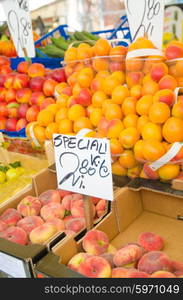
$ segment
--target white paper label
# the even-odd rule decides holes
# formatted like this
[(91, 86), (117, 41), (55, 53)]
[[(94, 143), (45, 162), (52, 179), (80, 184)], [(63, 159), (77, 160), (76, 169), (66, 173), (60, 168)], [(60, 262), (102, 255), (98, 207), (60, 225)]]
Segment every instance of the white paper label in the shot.
[(164, 13), (164, 0), (125, 0), (125, 5), (129, 24), (132, 40), (133, 41), (140, 37), (147, 36), (149, 40), (151, 40), (156, 47), (160, 49), (162, 48), (163, 35)]
[(101, 198), (112, 201), (113, 199), (113, 183), (112, 178), (111, 163), (110, 144), (108, 139), (100, 139), (90, 138), (78, 136), (71, 136), (54, 134), (53, 140), (54, 138), (55, 158), (56, 168), (57, 174), (58, 188), (90, 196)]
[(14, 278), (25, 278), (27, 277), (26, 274), (24, 267), (24, 262), (21, 260), (3, 253), (1, 251), (0, 254), (0, 270)]
[(35, 49), (32, 30), (32, 25), (30, 16), (29, 11), (29, 5), (28, 0), (3, 0), (2, 3), (6, 16), (9, 29), (14, 42), (15, 47), (17, 51), (19, 57), (35, 57)]

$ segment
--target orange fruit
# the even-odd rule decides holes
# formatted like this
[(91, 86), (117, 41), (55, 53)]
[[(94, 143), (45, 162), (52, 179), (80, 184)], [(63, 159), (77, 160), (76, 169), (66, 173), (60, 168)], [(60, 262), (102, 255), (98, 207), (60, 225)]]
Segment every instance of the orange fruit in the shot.
[(106, 95), (112, 95), (112, 93), (117, 86), (119, 86), (120, 82), (119, 79), (117, 79), (111, 75), (107, 77), (103, 80), (102, 87), (102, 89)]
[(152, 105), (149, 111), (149, 117), (150, 121), (154, 123), (161, 124), (165, 123), (170, 116), (170, 109), (168, 105), (162, 102), (157, 102)]
[(183, 119), (183, 103), (182, 101), (178, 101), (178, 103), (174, 104), (173, 108), (172, 109), (172, 116), (175, 117), (182, 119)]
[(82, 89), (80, 85), (77, 83), (75, 83), (72, 90), (72, 94), (75, 96), (76, 96), (80, 93)]
[(92, 103), (94, 107), (98, 107), (98, 108), (102, 107), (102, 105), (105, 99), (106, 101), (107, 97), (106, 94), (102, 91), (98, 91), (94, 93), (92, 97)]
[(134, 147), (134, 153), (136, 160), (142, 161), (140, 160), (144, 161), (145, 159), (143, 155), (143, 153), (144, 141), (142, 140), (138, 140), (140, 141), (137, 141)]
[(125, 116), (126, 116), (130, 114), (136, 114), (136, 105), (137, 101), (136, 98), (132, 97), (128, 97), (123, 101), (122, 106), (122, 111)]
[(64, 58), (65, 62), (69, 62), (77, 60), (77, 48), (72, 47), (70, 48), (67, 50), (66, 50)]
[(127, 174), (128, 177), (133, 179), (134, 178), (139, 177), (142, 170), (142, 167), (139, 163), (138, 165), (132, 168), (129, 168)]
[(110, 138), (118, 138), (120, 134), (124, 129), (124, 127), (122, 121), (118, 119), (114, 119), (110, 121), (109, 121), (107, 125), (107, 137)]
[(107, 99), (103, 101), (102, 106), (102, 111), (105, 116), (105, 114), (107, 110), (107, 106), (108, 108), (109, 104), (114, 104), (111, 99)]
[(153, 102), (153, 96), (149, 95), (148, 95), (141, 97), (137, 102), (136, 109), (138, 114), (142, 116), (143, 115), (148, 115), (149, 113), (150, 108)]
[(119, 161), (120, 165), (124, 168), (132, 168), (136, 166), (137, 164), (137, 162), (135, 158), (134, 154), (132, 150), (125, 150), (121, 155), (119, 159)]
[(171, 106), (175, 99), (175, 94), (172, 90), (168, 89), (163, 89), (165, 90), (161, 90), (156, 93), (153, 97), (153, 101), (154, 103), (157, 102), (163, 102), (169, 104), (171, 105), (169, 106)]
[(93, 52), (90, 45), (82, 43), (82, 44), (79, 45), (77, 49), (78, 50), (77, 53), (77, 58), (78, 60), (82, 60), (90, 58), (93, 56)]
[(78, 104), (74, 104), (76, 105), (72, 105), (68, 110), (68, 119), (72, 120), (70, 121), (75, 121), (81, 117), (85, 117), (86, 113), (86, 112), (85, 108), (82, 105)]
[(130, 96), (130, 93), (127, 87), (125, 86), (118, 85), (113, 91), (112, 94), (112, 99), (113, 103), (118, 104), (122, 104), (125, 99), (126, 98)]
[(117, 161), (113, 163), (112, 166), (112, 173), (113, 175), (122, 176), (126, 176), (127, 174), (127, 169), (123, 167), (122, 166), (119, 161)]
[(182, 142), (183, 140), (183, 120), (174, 117), (170, 117), (166, 122), (163, 127), (163, 136), (166, 141), (170, 143), (178, 142)]
[(149, 74), (148, 74), (144, 76), (142, 81), (143, 85), (149, 81), (152, 81), (151, 75)]
[(98, 123), (99, 123), (103, 116), (102, 109), (100, 108), (94, 108), (90, 115), (90, 120), (93, 126), (96, 127), (97, 127)]
[(72, 87), (77, 83), (77, 80), (78, 72), (74, 72), (67, 78), (67, 82), (71, 88)]
[(119, 79), (119, 82), (122, 86), (125, 82), (125, 73), (122, 71), (116, 71), (112, 73), (111, 76), (117, 79), (118, 81)]
[(53, 122), (54, 123), (50, 123), (46, 128), (45, 133), (47, 139), (52, 139), (53, 135), (54, 134), (59, 133), (59, 129), (58, 124)]
[(83, 88), (89, 88), (94, 77), (93, 70), (90, 68), (85, 68), (81, 70), (78, 74), (77, 79), (77, 83)]
[(62, 107), (66, 107), (67, 105), (67, 101), (68, 103), (69, 96), (65, 94), (61, 94), (61, 95), (57, 97), (56, 104), (61, 108)]
[(38, 124), (41, 126), (45, 126), (45, 127), (49, 125), (50, 123), (54, 122), (54, 113), (45, 109), (41, 111), (40, 111), (37, 117)]
[(103, 82), (103, 78), (101, 77), (99, 77), (95, 76), (95, 77), (92, 81), (90, 87), (92, 91), (92, 92), (101, 91), (102, 89)]
[(50, 105), (46, 107), (46, 110), (50, 111), (55, 115), (59, 109), (59, 105), (57, 104), (50, 104)]
[(93, 58), (92, 67), (93, 65), (94, 70), (98, 72), (100, 71), (104, 71), (109, 69), (109, 60), (106, 58)]
[(93, 127), (91, 122), (89, 118), (85, 117), (81, 117), (75, 121), (74, 124), (74, 132), (77, 133), (81, 130), (86, 128), (88, 129), (92, 129)]
[(89, 117), (90, 116), (92, 112), (95, 108), (93, 105), (89, 105), (91, 106), (86, 107), (86, 116)]
[(126, 128), (131, 127), (135, 127), (136, 129), (137, 125), (137, 122), (139, 117), (135, 114), (130, 114), (128, 115), (123, 119), (123, 123), (125, 127)]
[(135, 58), (131, 58), (133, 59), (127, 59), (126, 62), (126, 68), (127, 72), (130, 71), (130, 72), (134, 72), (141, 71), (143, 67), (144, 63), (145, 62), (141, 59)]
[(68, 85), (68, 84), (64, 82), (60, 83), (59, 82), (57, 86), (56, 84), (55, 91), (59, 94), (61, 94), (63, 89), (69, 86)]
[(46, 140), (45, 129), (44, 127), (37, 125), (35, 125), (33, 131), (34, 129), (34, 135), (37, 140), (41, 143), (45, 141)]
[(125, 129), (120, 133), (119, 138), (119, 139), (122, 145), (125, 149), (129, 149), (133, 148), (136, 143), (139, 139), (140, 136), (136, 128), (132, 127), (130, 127)]
[(61, 120), (66, 119), (67, 119), (68, 109), (65, 107), (61, 107), (56, 114), (55, 118), (55, 122), (59, 124)]
[(142, 96), (142, 86), (140, 85), (137, 85), (133, 86), (130, 90), (130, 96), (136, 98), (137, 100), (141, 98)]
[(172, 180), (178, 177), (178, 176), (180, 172), (180, 166), (176, 164), (167, 164), (165, 165), (158, 170), (158, 173), (161, 180), (166, 181)]
[(108, 56), (110, 52), (111, 48), (111, 47), (108, 41), (105, 39), (100, 38), (95, 44), (94, 48), (93, 48), (95, 56)]
[(142, 91), (142, 95), (153, 95), (157, 92), (159, 91), (159, 87), (157, 83), (155, 81), (151, 80), (147, 81), (147, 82), (143, 84)]
[[(126, 55), (127, 51), (127, 48), (123, 46), (114, 46), (116, 47), (112, 47), (110, 50), (110, 51), (109, 55), (112, 56), (122, 56)], [(119, 61), (119, 58), (112, 58), (112, 60), (116, 61), (115, 60)]]
[(67, 134), (72, 132), (73, 130), (73, 125), (72, 121), (66, 118), (67, 119), (64, 119), (60, 120), (59, 124), (58, 125), (58, 129), (60, 134)]
[(146, 124), (150, 121), (149, 120), (148, 116), (144, 115), (140, 117), (139, 118), (137, 122), (137, 129), (140, 134), (141, 134), (143, 129), (145, 125)]
[(162, 131), (160, 126), (151, 122), (149, 122), (145, 124), (142, 130), (142, 133), (141, 134), (144, 140), (152, 139), (156, 139), (158, 141), (162, 141)]
[(120, 106), (116, 104), (111, 104), (107, 105), (107, 106), (105, 114), (105, 118), (109, 121), (115, 119), (120, 119), (121, 121), (123, 114), (122, 116), (122, 111)]
[(145, 159), (149, 162), (153, 162), (157, 160), (162, 157), (165, 153), (166, 152), (164, 148), (164, 147), (161, 142), (160, 142), (155, 139), (152, 139), (144, 141), (143, 146), (143, 155)]
[(131, 88), (137, 85), (141, 85), (142, 84), (143, 76), (142, 72), (129, 72), (131, 73), (127, 73), (126, 76), (126, 82), (128, 86), (128, 88)]
[(110, 74), (110, 72), (108, 71), (99, 71), (96, 75), (95, 79), (96, 77), (98, 79), (99, 78), (103, 79), (109, 76)]
[(112, 155), (117, 155), (122, 154), (123, 150), (123, 148), (120, 142), (117, 138), (114, 138), (110, 139), (110, 150)]

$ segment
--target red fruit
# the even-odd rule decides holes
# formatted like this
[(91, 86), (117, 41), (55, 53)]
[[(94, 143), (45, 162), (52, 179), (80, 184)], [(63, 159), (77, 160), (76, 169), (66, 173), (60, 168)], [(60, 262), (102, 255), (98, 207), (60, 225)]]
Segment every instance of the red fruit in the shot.
[(0, 87), (0, 101), (5, 101), (6, 93), (6, 89), (4, 87)]
[(28, 123), (26, 119), (19, 119), (16, 125), (16, 131), (20, 131), (21, 129), (25, 128)]
[(172, 270), (172, 263), (168, 256), (164, 253), (160, 251), (152, 251), (142, 256), (138, 263), (138, 270), (146, 273), (151, 274), (157, 271), (166, 271), (171, 272)]
[(55, 69), (52, 73), (51, 75), (52, 79), (54, 79), (56, 81), (60, 83), (62, 82), (66, 82), (66, 75), (64, 69), (60, 68), (59, 69)]
[(27, 74), (28, 73), (28, 69), (30, 65), (29, 62), (25, 61), (22, 62), (21, 61), (17, 67), (17, 71), (20, 73)]
[(0, 66), (9, 65), (10, 65), (10, 59), (8, 57), (4, 56), (0, 56)]
[(0, 233), (0, 237), (15, 243), (22, 245), (26, 245), (28, 241), (28, 238), (26, 233), (23, 229), (16, 226), (14, 226), (7, 228), (7, 229)]
[(8, 114), (9, 118), (17, 118), (18, 116), (18, 112), (19, 104), (16, 102), (12, 102), (7, 105), (8, 110)]
[(0, 102), (0, 116), (2, 116), (7, 117), (8, 115), (7, 103), (5, 102)]
[(16, 101), (16, 90), (12, 88), (11, 88), (7, 90), (6, 93), (5, 98), (6, 102), (11, 102)]
[(50, 98), (45, 98), (41, 104), (40, 106), (40, 110), (43, 110), (44, 109), (51, 104), (55, 104), (55, 100), (53, 98), (49, 97)]
[(181, 58), (183, 57), (183, 48), (179, 47), (175, 45), (171, 45), (169, 46), (168, 46), (165, 52), (166, 58), (170, 60), (172, 59)]
[(31, 96), (29, 101), (30, 105), (41, 105), (43, 102), (45, 98), (44, 94), (42, 93), (44, 92), (33, 92)]
[(6, 76), (2, 74), (0, 74), (0, 87), (4, 87), (5, 79), (6, 81)]
[(5, 75), (10, 74), (12, 71), (11, 67), (8, 65), (4, 65), (0, 67), (0, 74)]
[(24, 88), (17, 90), (16, 99), (18, 103), (29, 103), (32, 93), (32, 91), (28, 88)]
[(29, 105), (27, 103), (24, 103), (20, 104), (20, 105), (18, 109), (18, 118), (25, 118), (26, 117), (26, 113), (29, 108)]
[(34, 77), (43, 76), (45, 75), (45, 68), (43, 64), (37, 63), (33, 63), (33, 64), (29, 66), (28, 71), (28, 73), (29, 77), (34, 78)]
[(77, 100), (76, 98), (78, 104), (80, 104), (84, 106), (88, 106), (91, 105), (92, 101), (91, 103), (92, 95), (89, 89), (85, 88), (84, 89), (83, 88), (79, 94), (78, 93)]
[(16, 74), (14, 73), (10, 73), (12, 74), (7, 75), (4, 82), (4, 87), (8, 89), (11, 88), (13, 88), (14, 81)]
[(50, 96), (54, 96), (55, 90), (55, 88), (58, 83), (58, 82), (52, 79), (49, 79), (45, 80), (45, 81), (43, 85), (43, 91), (45, 95), (49, 97)]
[(72, 96), (72, 88), (71, 87), (67, 87), (62, 90), (62, 94), (65, 94), (69, 96)]
[(18, 121), (17, 118), (10, 118), (12, 119), (7, 119), (6, 124), (6, 130), (11, 132), (16, 131), (16, 126)]
[(163, 249), (164, 245), (163, 239), (160, 236), (150, 232), (145, 232), (141, 234), (138, 239), (138, 243), (147, 251), (159, 251)]
[(27, 111), (26, 114), (26, 120), (29, 122), (33, 122), (37, 120), (37, 116), (40, 110), (39, 109), (36, 105), (31, 106)]
[(32, 91), (35, 92), (41, 92), (43, 89), (43, 85), (45, 81), (45, 78), (40, 76), (36, 76), (38, 77), (31, 78), (29, 85)]
[(4, 117), (0, 117), (0, 130), (4, 130), (6, 127), (6, 120), (8, 120)]
[(13, 83), (13, 88), (17, 89), (17, 90), (19, 89), (28, 87), (29, 83), (29, 77), (25, 74), (19, 74), (15, 76)]

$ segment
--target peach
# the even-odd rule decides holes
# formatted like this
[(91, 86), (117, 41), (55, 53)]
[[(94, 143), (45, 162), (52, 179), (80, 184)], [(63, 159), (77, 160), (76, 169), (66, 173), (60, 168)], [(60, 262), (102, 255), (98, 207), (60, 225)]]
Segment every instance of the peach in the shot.
[(138, 263), (138, 270), (146, 273), (151, 274), (157, 271), (166, 271), (171, 272), (172, 270), (172, 265), (170, 260), (168, 256), (160, 251), (152, 251), (142, 256)]
[[(58, 191), (60, 195), (61, 199), (68, 195), (72, 194), (72, 192), (64, 190), (58, 189)], [(63, 204), (63, 203), (62, 202), (62, 204)]]
[(4, 231), (8, 226), (6, 223), (1, 220), (0, 221), (0, 232)]
[(16, 209), (13, 208), (9, 208), (5, 210), (0, 217), (0, 220), (7, 224), (9, 226), (15, 226), (20, 219), (22, 218), (21, 215)]
[(28, 87), (29, 83), (29, 77), (25, 74), (17, 74), (14, 78), (13, 84), (13, 88), (17, 90), (20, 89)]
[(29, 108), (28, 109), (26, 113), (26, 119), (28, 122), (32, 122), (37, 121), (37, 117), (39, 113), (40, 110), (39, 109), (37, 106), (38, 105), (34, 105)]
[(47, 221), (46, 223), (52, 224), (56, 226), (58, 232), (61, 231), (63, 231), (65, 229), (65, 225), (64, 221), (58, 218), (54, 218), (52, 219)]
[(177, 88), (178, 84), (176, 80), (173, 76), (169, 75), (165, 75), (159, 82), (159, 88), (160, 90), (167, 89), (175, 90)]
[(151, 276), (151, 278), (176, 278), (176, 277), (173, 273), (165, 271), (158, 271), (154, 272)]
[(81, 253), (78, 253), (71, 258), (68, 263), (67, 266), (74, 271), (76, 271), (77, 272), (81, 264), (82, 263), (87, 259), (85, 258), (91, 257), (91, 255), (83, 252), (79, 252)]
[(0, 87), (0, 102), (3, 101), (5, 101), (6, 91), (7, 90), (3, 87)]
[[(64, 222), (65, 225), (68, 221), (73, 219), (73, 216), (72, 215), (68, 215), (64, 214), (66, 215), (63, 220)], [(67, 212), (66, 211), (66, 213), (67, 213)]]
[(29, 64), (30, 66), (29, 62), (25, 61), (23, 61), (19, 63), (17, 67), (17, 70), (19, 73), (26, 74), (28, 73)]
[(16, 75), (15, 73), (11, 73), (5, 77), (4, 86), (7, 90), (8, 89), (13, 88), (13, 85), (14, 79)]
[(16, 226), (12, 226), (8, 228), (1, 232), (0, 233), (0, 238), (3, 238), (12, 242), (15, 243), (22, 245), (26, 245), (28, 242), (28, 238), (26, 233), (23, 229)]
[(163, 102), (167, 104), (167, 105), (171, 107), (174, 103), (175, 99), (175, 95), (173, 91), (169, 89), (164, 89), (159, 91), (154, 95), (153, 100), (154, 104), (156, 102)]
[(43, 192), (39, 197), (39, 199), (42, 205), (45, 205), (51, 203), (51, 202), (60, 203), (61, 199), (60, 196), (59, 191), (55, 190), (50, 190)]
[(179, 46), (176, 41), (176, 44), (173, 42), (169, 44), (166, 48), (165, 54), (167, 59), (170, 60), (174, 59), (181, 58), (183, 57), (183, 49), (180, 44)]
[(41, 77), (45, 75), (46, 71), (44, 65), (39, 63), (33, 63), (33, 64), (29, 66), (28, 71), (28, 73), (29, 77), (33, 78), (36, 77), (41, 76)]
[(29, 103), (31, 105), (36, 105), (40, 106), (43, 102), (45, 98), (44, 94), (41, 92), (33, 92), (30, 98)]
[(150, 277), (149, 274), (148, 274), (144, 272), (142, 272), (136, 269), (129, 269), (128, 276), (128, 278), (149, 278)]
[(5, 101), (8, 102), (8, 103), (16, 100), (16, 90), (12, 88), (11, 88), (7, 90), (5, 96)]
[(111, 268), (115, 268), (115, 266), (113, 260), (114, 254), (110, 253), (104, 253), (101, 255), (99, 256), (102, 257), (108, 261), (111, 267)]
[(38, 198), (30, 196), (28, 196), (21, 200), (17, 207), (17, 211), (23, 216), (25, 217), (30, 216), (39, 215), (41, 207), (41, 203)]
[(172, 261), (172, 272), (177, 276), (179, 276), (183, 274), (183, 263), (181, 262), (176, 261)]
[(113, 260), (115, 265), (118, 267), (124, 267), (135, 263), (142, 257), (143, 253), (143, 249), (139, 246), (135, 244), (129, 244), (120, 249), (115, 253), (114, 258)]
[(41, 225), (32, 230), (29, 237), (31, 242), (34, 244), (43, 244), (55, 234), (57, 233), (57, 229), (55, 225), (47, 223), (45, 223)]
[(84, 217), (85, 215), (84, 207), (84, 203), (83, 200), (77, 200), (72, 203), (71, 212), (72, 216), (76, 218), (79, 217)]
[(23, 88), (18, 90), (17, 89), (16, 98), (17, 102), (20, 103), (28, 103), (30, 102), (31, 94), (32, 96), (32, 91), (28, 88)]
[(22, 118), (23, 119), (19, 119), (16, 125), (16, 131), (20, 131), (21, 129), (25, 128), (28, 123), (27, 120)]
[(50, 220), (54, 218), (56, 218), (63, 219), (65, 214), (65, 210), (63, 206), (59, 203), (53, 202), (50, 203), (45, 205), (41, 208), (40, 214), (42, 218), (46, 221)]
[(43, 88), (43, 86), (45, 79), (44, 77), (36, 76), (38, 77), (31, 78), (29, 85), (32, 91), (35, 92), (42, 92)]
[(92, 197), (91, 196), (91, 200), (95, 206), (96, 204), (97, 206), (97, 204), (101, 199), (102, 198)]
[(157, 180), (159, 177), (158, 172), (153, 170), (154, 169), (151, 169), (149, 165), (150, 165), (149, 163), (145, 163), (143, 167), (143, 170), (145, 176), (147, 176), (145, 177), (153, 180)]
[(43, 224), (44, 222), (41, 217), (37, 216), (28, 216), (20, 220), (17, 224), (17, 226), (21, 228), (29, 235), (32, 230), (37, 227)]
[(80, 200), (84, 199), (83, 198), (83, 196), (79, 194), (72, 194), (69, 192), (70, 194), (67, 195), (63, 197), (62, 202), (62, 204), (66, 210), (71, 211), (72, 205), (73, 205), (75, 201)]
[(101, 257), (96, 256), (92, 256), (85, 259), (80, 265), (78, 271), (80, 273), (87, 277), (92, 278), (110, 278), (111, 276), (111, 268), (109, 263), (108, 262), (108, 261)]
[(150, 74), (151, 74), (151, 77), (154, 81), (158, 82), (162, 79), (161, 78), (168, 74), (168, 68), (166, 64), (162, 62), (158, 63), (155, 63), (152, 67)]
[(74, 231), (70, 230), (65, 230), (62, 232), (64, 232), (66, 236), (72, 236), (76, 234)]
[(104, 232), (97, 230), (92, 230), (88, 232), (87, 232), (83, 239), (82, 245), (84, 250), (88, 253), (92, 254), (93, 255), (99, 255), (105, 253), (107, 250), (109, 245), (109, 241), (108, 237)]
[(164, 246), (164, 242), (162, 238), (160, 236), (150, 232), (145, 232), (141, 234), (140, 234), (138, 238), (138, 243), (147, 251), (158, 251), (162, 250)]
[(65, 222), (65, 226), (67, 230), (70, 230), (76, 233), (77, 233), (84, 229), (86, 225), (85, 219), (83, 218), (73, 218)]
[(83, 88), (79, 93), (77, 96), (76, 100), (78, 105), (79, 104), (80, 104), (84, 106), (88, 106), (92, 104), (92, 95), (89, 89), (87, 88)]
[(52, 79), (48, 79), (44, 81), (43, 87), (43, 91), (44, 93), (47, 97), (54, 96), (55, 90), (55, 88), (58, 83), (58, 82)]
[(114, 254), (117, 252), (117, 249), (111, 244), (110, 243), (107, 249), (107, 253)]
[(103, 199), (102, 199), (97, 203), (96, 208), (97, 216), (100, 217), (103, 215), (104, 215), (104, 214), (106, 210), (107, 205), (107, 201)]
[(112, 273), (111, 277), (114, 278), (130, 278), (128, 277), (129, 269), (120, 267), (119, 267), (117, 268), (112, 269)]

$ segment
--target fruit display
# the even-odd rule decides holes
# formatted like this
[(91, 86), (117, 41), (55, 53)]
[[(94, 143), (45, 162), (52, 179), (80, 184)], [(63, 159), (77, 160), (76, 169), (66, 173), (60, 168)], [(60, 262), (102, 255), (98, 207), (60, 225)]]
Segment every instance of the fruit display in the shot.
[(21, 162), (17, 161), (18, 162), (11, 163), (7, 165), (1, 164), (0, 165), (0, 185), (13, 179), (17, 178), (23, 174), (25, 173), (25, 169), (21, 166)]
[[(65, 232), (65, 234), (73, 235), (79, 232), (85, 228), (84, 200), (83, 195), (60, 190), (48, 190), (39, 195), (39, 197), (27, 196), (22, 199), (15, 208), (7, 208), (0, 216), (0, 237), (19, 244), (21, 245), (34, 244), (43, 244), (47, 242), (49, 238), (50, 238), (59, 232)], [(107, 211), (107, 201), (105, 200), (92, 197), (91, 199), (93, 204), (93, 216), (95, 221), (105, 215)]]
[(70, 35), (69, 36), (68, 40), (61, 36), (58, 37), (54, 36), (51, 37), (43, 43), (47, 45), (41, 45), (37, 47), (37, 48), (42, 52), (37, 51), (37, 56), (40, 57), (44, 57), (41, 52), (46, 55), (51, 58), (64, 58), (65, 53), (68, 49), (70, 46), (78, 48), (77, 47), (84, 42), (92, 46), (96, 43), (95, 42), (99, 39), (99, 37), (95, 35), (85, 31), (81, 32), (77, 31)]
[(162, 251), (164, 247), (164, 241), (162, 237), (151, 232), (144, 232), (139, 235), (138, 240), (123, 246), (121, 248), (117, 249), (111, 245), (108, 237), (104, 232), (94, 229), (86, 233), (82, 241), (83, 252), (81, 252), (72, 257), (68, 263), (69, 268), (87, 277), (94, 278), (181, 278), (183, 275), (183, 263), (181, 262), (170, 259), (169, 256)]
[(32, 64), (26, 61), (22, 62), (18, 65), (17, 70), (13, 71), (10, 66), (10, 61), (8, 58), (1, 56), (0, 59), (0, 130), (5, 130), (9, 132), (19, 131), (23, 128), (25, 128), (28, 123), (35, 121), (40, 110), (46, 107), (47, 104), (54, 103), (54, 89), (57, 84), (65, 81), (65, 71), (61, 68), (52, 70), (44, 68), (44, 65), (37, 63)]

